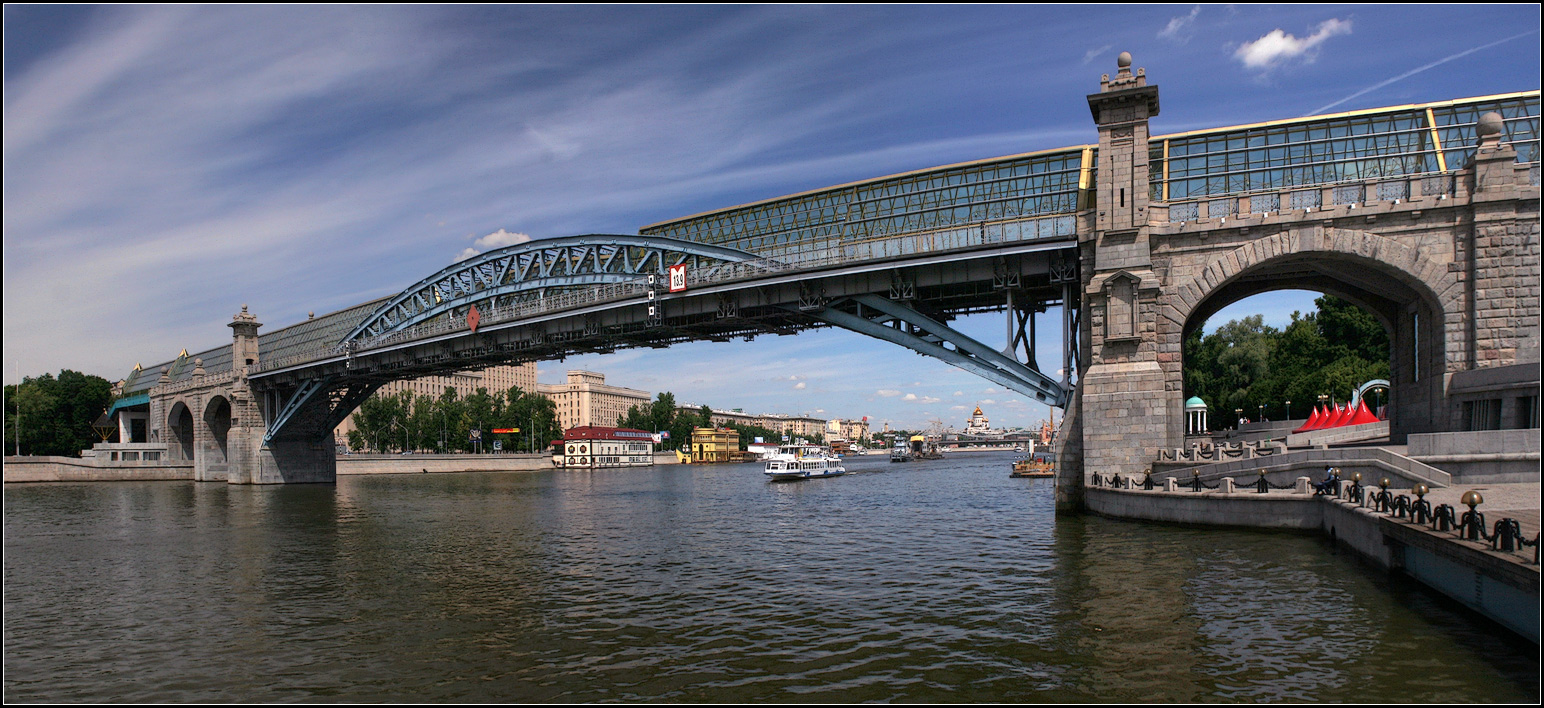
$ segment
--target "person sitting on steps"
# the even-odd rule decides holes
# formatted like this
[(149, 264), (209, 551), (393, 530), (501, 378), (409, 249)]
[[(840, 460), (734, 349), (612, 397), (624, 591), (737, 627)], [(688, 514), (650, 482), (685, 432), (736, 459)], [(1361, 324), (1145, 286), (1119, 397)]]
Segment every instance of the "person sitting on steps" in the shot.
[(1340, 480), (1338, 468), (1332, 467), (1327, 467), (1325, 480), (1314, 485), (1315, 491), (1315, 495), (1326, 495), (1339, 496), (1339, 485)]

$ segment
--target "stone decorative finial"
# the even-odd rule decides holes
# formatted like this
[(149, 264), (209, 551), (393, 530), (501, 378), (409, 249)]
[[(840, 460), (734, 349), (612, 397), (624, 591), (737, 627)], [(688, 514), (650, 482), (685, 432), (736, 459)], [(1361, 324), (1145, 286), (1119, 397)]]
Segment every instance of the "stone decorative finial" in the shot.
[(1476, 125), (1477, 134), (1481, 145), (1494, 145), (1499, 143), (1504, 127), (1502, 116), (1498, 112), (1491, 111), (1480, 116)]
[(1480, 135), (1490, 135), (1499, 134), (1503, 128), (1503, 120), (1501, 115), (1493, 110), (1484, 114), (1478, 119), (1477, 130)]
[(1101, 76), (1101, 92), (1133, 88), (1146, 87), (1145, 70), (1139, 69), (1134, 75), (1132, 69), (1133, 60), (1131, 53), (1123, 51), (1117, 56), (1117, 73), (1113, 79), (1107, 74)]
[(201, 358), (194, 358), (194, 366), (192, 372), (192, 376), (197, 377), (203, 377), (206, 373), (203, 367), (203, 363)]
[(308, 314), (308, 320), (310, 319), (314, 319), (315, 316), (314, 311), (309, 311)]
[(158, 382), (162, 384), (171, 382), (168, 369), (165, 365), (160, 368), (160, 374)]

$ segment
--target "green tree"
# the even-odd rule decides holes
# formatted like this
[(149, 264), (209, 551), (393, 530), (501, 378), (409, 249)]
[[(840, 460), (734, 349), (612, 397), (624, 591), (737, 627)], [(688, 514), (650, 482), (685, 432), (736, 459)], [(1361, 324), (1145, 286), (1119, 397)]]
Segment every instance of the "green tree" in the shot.
[(499, 427), (520, 429), (523, 433), (510, 440), (517, 450), (536, 451), (546, 449), (552, 440), (561, 438), (563, 433), (558, 421), (555, 403), (542, 395), (523, 392), (517, 387), (512, 387), (503, 394), (504, 403), (502, 407)]
[(470, 437), (470, 430), (475, 429), (480, 430), (482, 443), (480, 447), (481, 451), (486, 452), (490, 450), (492, 437), (488, 431), (493, 427), (489, 424), (495, 421), (493, 406), (493, 400), (485, 388), (480, 387), (464, 399), (462, 415), (467, 427), (466, 445), (468, 450), (478, 450), (479, 446), (472, 443)]
[(1269, 414), (1280, 415), (1282, 403), (1293, 400), (1291, 417), (1305, 417), (1320, 395), (1329, 395), (1344, 402), (1362, 382), (1389, 376), (1389, 352), (1387, 332), (1375, 317), (1348, 302), (1325, 295), (1314, 301), (1318, 311), (1304, 315), (1294, 312), (1291, 323), (1281, 332), (1264, 326), (1262, 317), (1253, 316), (1227, 323), (1208, 336), (1195, 331), (1183, 342), (1185, 395), (1203, 398), (1217, 420), (1228, 421), (1235, 409), (1244, 409), (1247, 415), (1264, 406)]
[(412, 402), (412, 391), (404, 391), (397, 395), (375, 394), (366, 400), (353, 415), (354, 426), (361, 433), (360, 440), (373, 450), (379, 452), (390, 452), (404, 449), (403, 445), (407, 442), (404, 432), (411, 421), (409, 413)]
[(412, 405), (411, 424), (414, 448), (418, 450), (433, 450), (437, 452), (444, 452), (444, 419), (439, 415), (437, 399), (429, 395), (419, 394), (414, 397)]
[(62, 370), (57, 378), (49, 374), (24, 378), (20, 385), (5, 386), (5, 407), (6, 415), (5, 446), (8, 452), (15, 452), (19, 433), (22, 454), (74, 456), (101, 440), (92, 427), (92, 423), (104, 413), (111, 400), (111, 384), (103, 378), (70, 370)]

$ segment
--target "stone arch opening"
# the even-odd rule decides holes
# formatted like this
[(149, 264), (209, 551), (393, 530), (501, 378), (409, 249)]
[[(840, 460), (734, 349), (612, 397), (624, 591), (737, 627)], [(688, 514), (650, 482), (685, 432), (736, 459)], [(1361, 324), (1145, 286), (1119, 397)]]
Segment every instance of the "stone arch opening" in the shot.
[[(1233, 428), (1241, 422), (1258, 423), (1306, 419), (1322, 394), (1340, 406), (1356, 398), (1358, 388), (1367, 381), (1388, 377), (1394, 324), (1363, 305), (1329, 290), (1303, 291), (1296, 288), (1284, 288), (1246, 296), (1217, 308), (1204, 318), (1197, 316), (1186, 330), (1182, 353), (1188, 436)], [(1206, 404), (1211, 426), (1198, 434), (1191, 425), (1191, 409), (1197, 401)], [(1281, 308), (1287, 304), (1304, 317), (1284, 322)], [(1261, 308), (1273, 308), (1275, 317), (1263, 316)], [(1266, 296), (1283, 291), (1286, 297), (1273, 300)], [(1305, 359), (1314, 359), (1313, 365), (1304, 369)], [(1218, 389), (1233, 391), (1231, 396)]]
[(195, 460), (194, 433), (194, 418), (188, 406), (183, 401), (178, 401), (173, 404), (168, 416), (167, 423), (171, 452), (180, 456), (179, 459), (188, 460)]
[(205, 447), (209, 456), (208, 463), (213, 464), (224, 464), (227, 459), (227, 439), (231, 424), (231, 407), (225, 396), (215, 396), (207, 403), (203, 416), (209, 442)]
[[(1462, 341), (1450, 331), (1461, 324), (1457, 281), (1445, 266), (1407, 246), (1375, 234), (1320, 228), (1259, 239), (1216, 258), (1191, 281), (1181, 285), (1178, 305), (1167, 312), (1175, 350), (1183, 351), (1183, 340), (1223, 307), (1255, 295), (1282, 290), (1306, 290), (1335, 296), (1356, 306), (1381, 323), (1389, 339), (1390, 402), (1387, 408), (1391, 437), (1397, 441), (1412, 433), (1443, 429), (1442, 381), (1450, 356), (1449, 343)], [(1345, 401), (1351, 392), (1324, 392)], [(1234, 415), (1232, 408), (1215, 416)], [(1175, 375), (1182, 378), (1184, 360)]]

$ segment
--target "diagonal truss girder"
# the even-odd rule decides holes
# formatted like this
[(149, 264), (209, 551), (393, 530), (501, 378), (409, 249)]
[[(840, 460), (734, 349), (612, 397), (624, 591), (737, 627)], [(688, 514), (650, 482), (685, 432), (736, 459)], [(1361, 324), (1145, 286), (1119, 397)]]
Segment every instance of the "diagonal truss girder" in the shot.
[[(803, 312), (836, 326), (897, 344), (927, 356), (934, 357), (1052, 406), (1065, 407), (1072, 396), (1070, 387), (903, 304), (876, 295), (869, 294), (855, 296), (831, 303), (817, 310)], [(853, 305), (854, 312), (847, 311), (846, 305)]]
[(341, 340), (340, 344), (405, 328), (482, 301), (552, 288), (598, 285), (631, 281), (650, 275), (664, 275), (670, 266), (690, 262), (695, 272), (718, 264), (762, 260), (753, 254), (713, 245), (651, 236), (594, 234), (531, 241), (483, 253), (447, 267), (409, 287), (382, 305)]
[(334, 429), (354, 410), (379, 388), (382, 384), (362, 381), (344, 382), (337, 375), (303, 380), (293, 393), (287, 398), (270, 423), (263, 439), (264, 446), (281, 437), (299, 437), (308, 439)]

